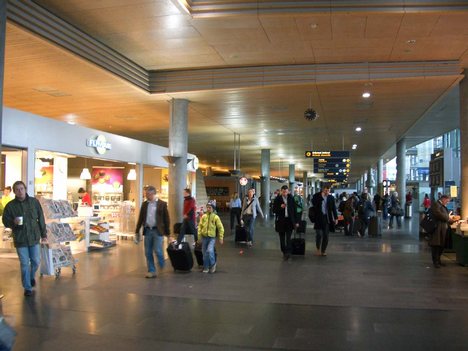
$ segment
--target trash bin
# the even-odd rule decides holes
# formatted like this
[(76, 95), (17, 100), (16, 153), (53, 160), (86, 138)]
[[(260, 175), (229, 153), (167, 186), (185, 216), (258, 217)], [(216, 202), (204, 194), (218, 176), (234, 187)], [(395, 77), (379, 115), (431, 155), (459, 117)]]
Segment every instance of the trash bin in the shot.
[(405, 208), (405, 218), (411, 218), (412, 216), (412, 203), (406, 203)]

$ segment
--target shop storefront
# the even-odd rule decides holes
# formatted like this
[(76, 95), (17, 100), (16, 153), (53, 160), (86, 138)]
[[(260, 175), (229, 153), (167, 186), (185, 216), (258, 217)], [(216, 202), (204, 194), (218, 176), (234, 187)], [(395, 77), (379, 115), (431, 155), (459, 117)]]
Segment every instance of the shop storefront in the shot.
[[(99, 217), (100, 223), (108, 223), (110, 233), (119, 236), (130, 235), (134, 232), (136, 216), (144, 195), (143, 187), (150, 184), (156, 186), (160, 198), (167, 201), (168, 193), (168, 166), (164, 156), (168, 155), (167, 148), (100, 131), (65, 123), (5, 107), (3, 116), (2, 155), (2, 187), (11, 185), (17, 180), (23, 180), (27, 185), (29, 194), (44, 199), (67, 200), (78, 213), (79, 217), (90, 217), (91, 223), (84, 231), (91, 229), (91, 233), (84, 244), (86, 249), (93, 246), (93, 240), (98, 243), (100, 238), (108, 239), (107, 235), (98, 235), (93, 239), (93, 218)], [(187, 183), (195, 192), (195, 170), (192, 162), (188, 162), (187, 167), (188, 172)], [(82, 204), (83, 190), (91, 200), (90, 204)], [(194, 155), (188, 154), (188, 159), (195, 159)], [(104, 230), (96, 225), (98, 232)]]

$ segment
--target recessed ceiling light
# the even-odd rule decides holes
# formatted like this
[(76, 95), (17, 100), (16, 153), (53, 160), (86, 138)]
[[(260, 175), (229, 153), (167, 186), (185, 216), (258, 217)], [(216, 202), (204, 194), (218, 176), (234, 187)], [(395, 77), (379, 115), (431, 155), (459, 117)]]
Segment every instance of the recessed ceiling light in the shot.
[(318, 28), (318, 24), (314, 23), (311, 23), (310, 25), (311, 29), (317, 29)]
[(407, 40), (407, 44), (410, 44), (411, 45), (416, 43), (416, 40), (414, 39), (409, 39), (411, 40)]
[(72, 121), (71, 121), (66, 122), (70, 125), (76, 125), (76, 122)]
[(286, 134), (283, 132), (279, 132), (276, 134), (280, 136)]
[(370, 92), (364, 92), (362, 95), (363, 98), (369, 98), (371, 96)]
[(357, 144), (353, 144), (352, 147), (353, 150), (357, 149)]
[(362, 130), (362, 128), (358, 126), (358, 127), (355, 128), (356, 133), (357, 132), (361, 132)]

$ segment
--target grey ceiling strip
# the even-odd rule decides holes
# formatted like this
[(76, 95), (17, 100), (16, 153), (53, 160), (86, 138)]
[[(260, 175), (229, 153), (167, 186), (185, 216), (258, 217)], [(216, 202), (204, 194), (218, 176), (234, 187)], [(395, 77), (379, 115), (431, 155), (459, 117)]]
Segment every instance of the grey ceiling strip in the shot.
[(22, 1), (9, 0), (7, 4), (7, 19), (32, 32), (107, 70), (148, 92), (149, 80), (149, 76), (148, 71), (134, 62), (95, 39), (34, 3), (30, 1)]
[(312, 13), (335, 12), (419, 12), (446, 11), (453, 11), (468, 10), (468, 5), (466, 1), (409, 0), (405, 1), (401, 0), (355, 0), (353, 1), (345, 0), (289, 1), (280, 0), (276, 1), (260, 1), (256, 0), (246, 1), (240, 1), (198, 0), (187, 1), (186, 9), (194, 17), (214, 16), (246, 14), (250, 13), (255, 14), (286, 13)]
[(375, 63), (339, 64), (297, 65), (267, 66), (236, 68), (169, 71), (150, 71), (150, 92), (155, 93), (170, 93), (217, 89), (229, 89), (268, 86), (293, 84), (294, 85), (321, 82), (392, 79), (444, 76), (457, 76), (461, 74), (462, 70), (458, 61), (438, 61), (434, 62)]

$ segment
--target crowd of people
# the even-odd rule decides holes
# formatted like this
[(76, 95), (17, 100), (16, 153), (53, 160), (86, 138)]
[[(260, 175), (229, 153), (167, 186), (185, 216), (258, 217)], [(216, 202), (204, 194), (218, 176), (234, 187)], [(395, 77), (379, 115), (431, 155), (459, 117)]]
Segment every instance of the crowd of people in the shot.
[[(274, 228), (279, 237), (280, 247), (284, 260), (290, 260), (292, 253), (291, 237), (307, 213), (315, 229), (315, 255), (323, 257), (327, 255), (330, 232), (342, 227), (345, 236), (365, 237), (372, 217), (381, 210), (383, 220), (388, 222), (388, 227), (392, 229), (395, 223), (399, 229), (402, 225), (403, 208), (397, 191), (380, 197), (378, 193), (371, 199), (367, 193), (360, 194), (344, 192), (335, 197), (327, 185), (304, 201), (296, 188), (292, 195), (287, 185), (284, 185), (274, 193), (270, 210), (275, 219)], [(21, 279), (25, 296), (31, 296), (35, 285), (35, 278), (40, 262), (40, 243), (47, 243), (47, 236), (44, 215), (38, 200), (28, 195), (25, 184), (18, 180), (12, 187), (15, 198), (9, 198), (10, 187), (6, 187), (1, 202), (2, 219), (5, 227), (12, 229), (13, 240), (18, 254), (21, 270)], [(215, 249), (216, 240), (222, 245), (224, 241), (224, 226), (216, 210), (216, 202), (212, 200), (207, 203), (205, 212), (197, 211), (197, 204), (189, 189), (184, 189), (183, 219), (180, 224), (176, 242), (181, 243), (187, 234), (191, 234), (201, 247), (203, 258), (202, 273), (216, 273), (217, 257)], [(139, 243), (143, 239), (147, 269), (146, 278), (156, 278), (156, 262), (162, 269), (165, 265), (163, 247), (164, 237), (172, 234), (167, 203), (158, 198), (156, 188), (148, 185), (145, 189), (145, 200), (141, 206), (135, 230), (135, 242)], [(426, 193), (421, 204), (423, 213), (433, 218), (436, 224), (435, 229), (430, 235), (429, 239), (434, 267), (439, 268), (444, 265), (441, 258), (448, 235), (449, 225), (461, 218), (451, 214), (446, 207), (451, 197), (439, 193), (438, 199), (432, 202)], [(248, 234), (247, 244), (250, 248), (254, 243), (256, 217), (265, 217), (254, 189), (249, 189), (243, 200), (234, 192), (230, 202), (230, 228), (232, 233), (238, 225), (244, 227)], [(406, 202), (411, 204), (413, 200), (410, 192), (405, 197)], [(80, 194), (87, 195), (83, 188), (79, 190)]]

